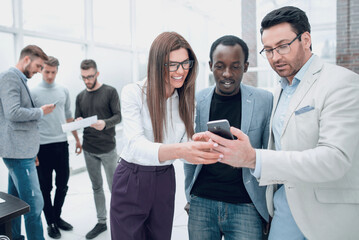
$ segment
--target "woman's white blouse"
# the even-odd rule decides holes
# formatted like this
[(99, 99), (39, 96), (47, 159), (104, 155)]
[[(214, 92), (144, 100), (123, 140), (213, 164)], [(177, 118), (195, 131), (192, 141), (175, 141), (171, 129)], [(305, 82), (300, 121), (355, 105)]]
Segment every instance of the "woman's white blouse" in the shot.
[[(129, 84), (124, 87), (121, 94), (121, 110), (123, 125), (123, 130), (125, 141), (125, 145), (120, 156), (127, 161), (141, 165), (154, 166), (167, 165), (172, 164), (174, 160), (159, 162), (158, 153), (161, 143), (155, 143), (152, 128), (151, 120), (146, 100), (146, 87), (142, 88), (146, 84), (146, 79), (144, 80)], [(166, 100), (167, 110), (166, 115), (167, 125), (167, 129), (164, 129), (164, 138), (163, 143), (167, 144), (183, 142), (187, 141), (187, 137), (184, 124), (179, 115), (178, 106), (179, 108), (179, 99), (177, 89), (171, 97)]]

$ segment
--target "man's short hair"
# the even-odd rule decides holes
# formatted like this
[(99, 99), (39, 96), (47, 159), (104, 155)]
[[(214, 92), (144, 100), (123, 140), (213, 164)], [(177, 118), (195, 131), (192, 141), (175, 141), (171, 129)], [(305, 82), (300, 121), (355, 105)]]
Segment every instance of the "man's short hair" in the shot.
[(42, 60), (47, 61), (48, 59), (48, 57), (41, 48), (35, 45), (29, 45), (22, 49), (22, 50), (20, 54), (20, 60), (27, 56), (29, 56), (31, 60), (32, 60), (37, 57), (41, 58)]
[(296, 7), (290, 6), (286, 6), (272, 11), (266, 15), (263, 19), (261, 23), (261, 27), (260, 32), (262, 35), (264, 30), (276, 25), (286, 22), (290, 24), (294, 32), (298, 35), (305, 32), (311, 32), (311, 27), (308, 19), (305, 12), (302, 10)]
[(57, 67), (61, 64), (59, 64), (59, 60), (56, 58), (52, 56), (48, 56), (48, 60), (44, 62), (45, 64), (52, 67), (56, 67), (59, 68)]
[(86, 59), (82, 61), (80, 67), (83, 70), (87, 70), (91, 68), (95, 69), (97, 72), (97, 65), (95, 61), (91, 59)]
[(248, 60), (249, 52), (247, 44), (241, 39), (235, 36), (231, 35), (226, 35), (222, 37), (221, 37), (214, 42), (211, 47), (209, 58), (210, 56), (210, 61), (213, 62), (213, 53), (217, 47), (217, 46), (221, 44), (225, 46), (235, 46), (236, 44), (240, 45), (243, 51), (245, 57), (244, 62), (246, 63)]

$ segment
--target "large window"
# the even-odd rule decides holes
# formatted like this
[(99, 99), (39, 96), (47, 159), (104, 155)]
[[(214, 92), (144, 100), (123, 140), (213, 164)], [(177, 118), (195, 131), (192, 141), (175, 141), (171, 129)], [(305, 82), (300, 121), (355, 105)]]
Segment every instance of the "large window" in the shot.
[(84, 38), (84, 4), (83, 0), (75, 0), (77, 1), (69, 0), (54, 1), (44, 0), (33, 0), (29, 1), (23, 0), (23, 27), (25, 30), (29, 30), (46, 34), (51, 34), (65, 37)]
[(0, 72), (7, 70), (10, 66), (12, 66), (15, 61), (14, 41), (14, 39), (13, 34), (5, 33), (0, 32), (0, 54)]
[(130, 0), (124, 0), (120, 1), (118, 0), (93, 0), (93, 11), (94, 33), (94, 40), (97, 42), (112, 44), (117, 45), (124, 45), (128, 47), (131, 45), (131, 32), (130, 15), (131, 11), (130, 6)]
[(0, 21), (1, 25), (8, 27), (14, 26), (13, 25), (13, 21), (12, 0), (1, 0), (0, 15)]
[[(242, 1), (234, 0), (223, 0), (219, 5), (217, 0), (198, 0), (194, 1), (174, 0), (75, 0), (50, 1), (46, 0), (1, 0), (0, 21), (0, 70), (4, 70), (15, 63), (22, 48), (28, 44), (38, 44), (49, 54), (59, 58), (61, 63), (59, 74), (60, 80), (71, 89), (72, 97), (84, 88), (83, 83), (74, 80), (79, 74), (79, 65), (81, 60), (85, 58), (92, 58), (101, 65), (101, 73), (102, 79), (115, 86), (120, 94), (124, 84), (146, 78), (148, 54), (149, 49), (154, 39), (163, 31), (176, 31), (186, 38), (195, 52), (200, 63), (199, 75), (197, 79), (197, 90), (211, 85), (211, 73), (208, 67), (210, 45), (221, 36), (228, 34), (242, 37), (241, 8)], [(306, 11), (312, 26), (312, 32), (313, 52), (329, 62), (335, 62), (336, 48), (336, 0), (320, 1), (283, 0), (279, 1), (256, 0), (256, 10), (257, 22), (257, 53), (262, 48), (259, 31), (260, 21), (269, 11), (287, 5), (297, 6)], [(249, 72), (257, 72), (258, 86), (271, 90), (275, 84), (277, 76), (270, 67), (267, 60), (258, 55), (256, 67), (250, 66)], [(36, 84), (42, 76), (37, 76), (28, 83)]]
[[(185, 37), (191, 45), (197, 56), (200, 68), (197, 84), (197, 90), (209, 86), (208, 77), (210, 73), (208, 69), (209, 49), (213, 41), (225, 34), (241, 35), (241, 24), (240, 11), (241, 1), (233, 0), (223, 0), (219, 5), (217, 0), (198, 0), (194, 1), (172, 0), (135, 0), (63, 0), (59, 1), (39, 0), (1, 0), (0, 17), (0, 33), (5, 34), (0, 39), (0, 55), (10, 56), (5, 60), (1, 57), (0, 68), (3, 70), (14, 64), (24, 46), (28, 44), (37, 44), (49, 54), (59, 58), (61, 64), (58, 77), (71, 89), (73, 95), (83, 89), (83, 85), (77, 81), (73, 81), (72, 76), (78, 75), (80, 61), (85, 58), (91, 58), (102, 65), (101, 70), (101, 76), (107, 80), (118, 79), (114, 82), (108, 83), (115, 85), (119, 93), (125, 84), (142, 79), (146, 76), (146, 68), (149, 49), (154, 39), (163, 31), (176, 31)], [(32, 86), (36, 84), (41, 80), (42, 76), (38, 75), (28, 83)]]
[(144, 50), (148, 50), (150, 47), (152, 42), (158, 34), (162, 32), (164, 29), (163, 27), (166, 22), (172, 21), (172, 18), (168, 19), (169, 18), (164, 17), (165, 10), (163, 1), (159, 0), (150, 0), (152, 1), (144, 0), (135, 0), (136, 5), (135, 6), (136, 10), (135, 17), (136, 25), (134, 30), (135, 34), (134, 39), (137, 48)]
[(132, 59), (133, 55), (129, 52), (119, 50), (115, 50), (106, 48), (96, 47), (94, 54), (94, 59), (97, 59), (98, 69), (100, 73), (99, 80), (103, 83), (109, 84), (117, 89), (119, 94), (121, 93), (121, 90), (124, 85), (132, 81), (132, 71), (128, 71), (132, 69)]

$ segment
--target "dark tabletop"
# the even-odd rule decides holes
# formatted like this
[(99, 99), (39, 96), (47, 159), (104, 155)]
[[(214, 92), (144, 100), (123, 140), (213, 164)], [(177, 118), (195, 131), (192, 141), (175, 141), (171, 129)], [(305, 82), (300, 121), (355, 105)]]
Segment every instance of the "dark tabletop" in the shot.
[(9, 194), (2, 192), (0, 192), (0, 198), (6, 201), (2, 203), (0, 203), (0, 224), (2, 224), (9, 221), (14, 218), (26, 213), (30, 211), (30, 207), (27, 203), (20, 199)]

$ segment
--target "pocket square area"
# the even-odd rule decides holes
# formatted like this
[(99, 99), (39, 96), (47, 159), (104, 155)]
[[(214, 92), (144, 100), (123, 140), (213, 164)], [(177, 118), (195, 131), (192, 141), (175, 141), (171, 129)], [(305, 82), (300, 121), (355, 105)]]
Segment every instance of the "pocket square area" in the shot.
[(305, 113), (314, 109), (314, 107), (312, 106), (306, 105), (308, 106), (306, 106), (295, 111), (295, 115), (297, 115)]

